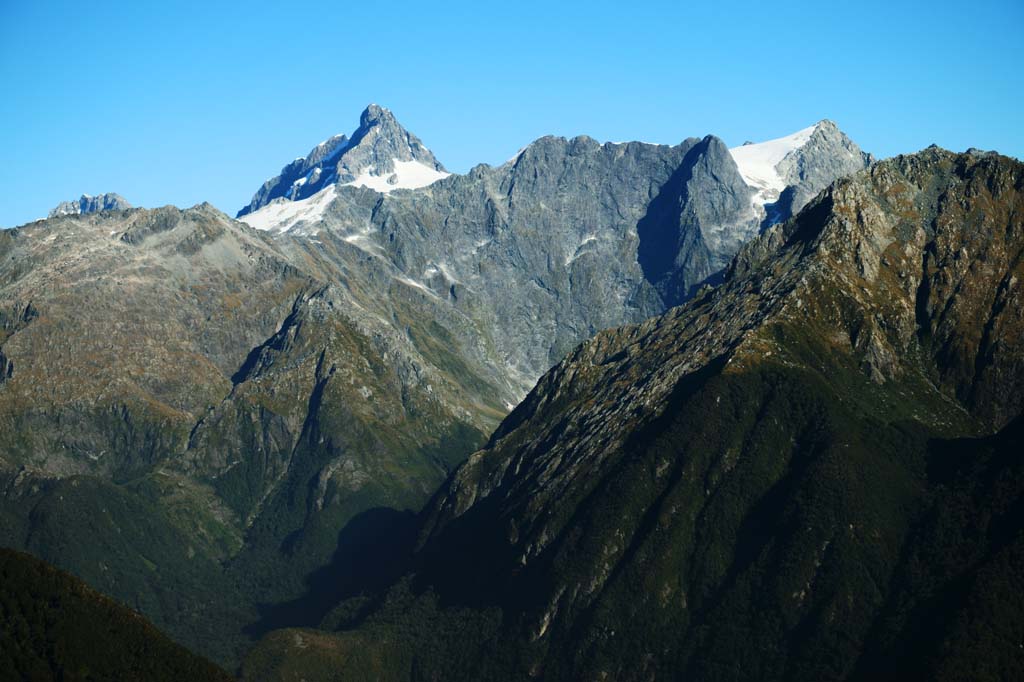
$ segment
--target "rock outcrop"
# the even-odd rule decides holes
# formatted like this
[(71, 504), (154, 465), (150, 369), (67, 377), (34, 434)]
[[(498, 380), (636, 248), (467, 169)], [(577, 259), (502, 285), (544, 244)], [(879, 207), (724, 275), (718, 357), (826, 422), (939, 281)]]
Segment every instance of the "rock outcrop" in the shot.
[(115, 193), (106, 193), (101, 195), (93, 196), (84, 194), (77, 200), (61, 202), (49, 212), (48, 217), (52, 218), (67, 215), (85, 214), (110, 210), (124, 210), (133, 207), (124, 198)]

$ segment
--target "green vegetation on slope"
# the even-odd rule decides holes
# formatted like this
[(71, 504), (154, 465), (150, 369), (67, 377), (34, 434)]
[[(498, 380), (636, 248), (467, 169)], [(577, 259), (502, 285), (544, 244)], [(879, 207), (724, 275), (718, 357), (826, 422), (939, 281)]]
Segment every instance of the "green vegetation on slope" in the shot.
[(770, 365), (756, 372), (730, 373), (679, 389), (663, 419), (637, 433), (599, 476), (562, 498), (551, 524), (564, 530), (525, 568), (499, 533), (509, 508), (475, 507), (432, 541), (415, 574), (392, 589), (384, 601), (340, 624), (350, 629), (332, 637), (317, 632), (317, 647), (304, 648), (295, 630), (269, 635), (244, 664), (246, 679), (288, 679), (300, 673), (310, 679), (515, 680), (537, 675), (546, 680), (610, 679), (876, 679), (886, 677), (949, 679), (1011, 679), (1024, 673), (1024, 618), (1019, 589), (1024, 581), (1024, 479), (1020, 421), (988, 440), (938, 438), (915, 422), (889, 422), (833, 395), (821, 378)]
[(173, 642), (137, 614), (92, 590), (81, 581), (28, 555), (0, 547), (0, 678), (44, 681), (83, 682), (91, 680), (203, 681), (231, 679), (224, 671)]
[(0, 375), (0, 543), (36, 554), (142, 613), (175, 640), (233, 669), (254, 637), (273, 627), (317, 624), (330, 605), (317, 604), (312, 592), (325, 588), (346, 597), (366, 569), (352, 558), (373, 532), (400, 533), (451, 470), (482, 443), (503, 414), (508, 391), (492, 384), (498, 375), (465, 350), (466, 337), (438, 322), (442, 304), (419, 301), (424, 294), (385, 277), (382, 284), (397, 289), (382, 299), (376, 284), (348, 270), (359, 250), (338, 239), (338, 262), (308, 258), (308, 243), (252, 231), (207, 207), (67, 217), (1, 235)]
[(197, 533), (188, 534), (169, 520), (161, 507), (131, 489), (84, 475), (56, 481), (28, 476), (17, 478), (0, 477), (0, 485), (9, 492), (0, 501), (0, 525), (5, 541), (63, 568), (97, 589), (131, 606), (180, 643), (222, 662), (235, 661), (248, 642), (240, 630), (258, 617)]

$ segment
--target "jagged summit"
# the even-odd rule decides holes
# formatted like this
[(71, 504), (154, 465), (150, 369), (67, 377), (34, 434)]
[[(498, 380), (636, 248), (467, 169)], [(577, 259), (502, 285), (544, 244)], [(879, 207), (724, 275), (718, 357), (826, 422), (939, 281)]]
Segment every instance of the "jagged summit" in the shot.
[(803, 147), (817, 130), (819, 123), (786, 136), (758, 143), (747, 143), (730, 151), (746, 183), (757, 190), (760, 195), (759, 199), (772, 200), (785, 188), (786, 182), (777, 169), (778, 164), (788, 155)]
[(376, 124), (393, 125), (399, 125), (391, 110), (374, 103), (370, 103), (363, 111), (360, 116), (360, 129), (368, 129)]
[[(389, 109), (371, 103), (361, 114), (359, 126), (350, 136), (336, 135), (320, 143), (305, 157), (299, 157), (284, 167), (279, 175), (267, 181), (253, 197), (249, 205), (239, 211), (238, 217), (248, 216), (275, 202), (300, 202), (333, 185), (348, 185), (365, 187), (384, 193), (397, 189), (411, 189), (425, 186), (449, 175), (444, 167), (418, 137), (406, 130)], [(257, 227), (268, 227), (271, 221), (264, 216), (253, 216), (248, 222)], [(280, 207), (272, 211), (278, 219), (280, 213), (289, 211)], [(308, 207), (295, 207), (300, 212), (307, 212)]]
[(52, 218), (67, 215), (74, 215), (91, 213), (108, 210), (121, 210), (132, 208), (131, 204), (118, 194), (114, 193), (106, 193), (95, 196), (84, 194), (76, 200), (62, 202), (49, 211), (48, 218)]
[(402, 127), (390, 110), (371, 103), (361, 114), (359, 128), (354, 132), (349, 146), (339, 160), (338, 169), (338, 184), (365, 186), (381, 192), (387, 192), (393, 189), (422, 187), (448, 175), (444, 167), (425, 146), (419, 138)]

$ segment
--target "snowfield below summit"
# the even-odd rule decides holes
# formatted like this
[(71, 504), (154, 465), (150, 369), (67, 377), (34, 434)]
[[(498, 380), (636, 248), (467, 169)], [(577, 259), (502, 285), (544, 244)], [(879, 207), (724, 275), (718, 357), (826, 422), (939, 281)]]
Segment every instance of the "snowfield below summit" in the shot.
[(820, 125), (819, 123), (787, 136), (759, 143), (748, 144), (728, 149), (736, 163), (743, 180), (757, 192), (753, 199), (756, 208), (776, 200), (787, 184), (777, 170), (778, 164), (789, 154), (803, 147)]
[(363, 172), (353, 181), (343, 184), (348, 186), (365, 187), (384, 194), (397, 189), (418, 189), (429, 185), (450, 175), (450, 173), (437, 170), (417, 161), (403, 161), (396, 159), (393, 162), (395, 170), (392, 174), (382, 175), (376, 175), (373, 168), (368, 169)]

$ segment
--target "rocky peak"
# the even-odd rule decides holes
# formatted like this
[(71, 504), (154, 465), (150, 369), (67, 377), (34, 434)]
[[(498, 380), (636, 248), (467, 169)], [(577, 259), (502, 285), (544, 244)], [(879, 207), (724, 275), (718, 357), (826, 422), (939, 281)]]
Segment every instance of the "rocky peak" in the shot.
[(869, 170), (841, 179), (812, 201), (796, 218), (770, 230), (744, 248), (731, 269), (745, 273), (772, 268), (772, 264), (800, 253), (809, 288), (800, 298), (823, 319), (834, 321), (871, 380), (881, 383), (917, 374), (988, 425), (1001, 426), (1022, 410), (1020, 358), (1024, 353), (1020, 323), (1020, 264), (1024, 249), (1024, 230), (1019, 217), (1024, 201), (1024, 178), (1019, 161), (997, 155), (955, 154), (937, 147), (873, 164)]
[(745, 183), (737, 165), (724, 142), (719, 138), (709, 134), (694, 151), (694, 159), (684, 190), (685, 205), (689, 208), (689, 212), (684, 212), (684, 222), (690, 218), (699, 229), (711, 255), (710, 272), (718, 271), (727, 264), (743, 243), (757, 234), (757, 223), (749, 218), (748, 214), (752, 191)]
[(693, 286), (705, 280), (724, 266), (744, 242), (757, 232), (758, 222), (750, 212), (752, 190), (748, 187), (726, 145), (717, 137), (709, 135), (699, 141), (693, 141), (670, 181), (649, 207), (645, 218), (638, 226), (639, 246), (638, 259), (648, 280), (653, 284), (668, 307), (684, 301)]
[[(350, 136), (336, 135), (320, 143), (305, 157), (300, 157), (284, 167), (279, 175), (267, 181), (238, 214), (240, 219), (276, 201), (303, 201), (331, 185), (349, 185), (366, 187), (384, 193), (397, 189), (422, 187), (448, 175), (444, 167), (418, 137), (404, 128), (390, 110), (372, 103), (361, 113), (359, 126)], [(250, 224), (263, 225), (258, 216)]]
[(824, 119), (815, 125), (811, 134), (805, 143), (786, 155), (775, 168), (788, 186), (775, 210), (780, 220), (795, 214), (817, 194), (836, 178), (867, 167), (874, 159), (870, 154), (863, 152), (832, 120)]
[(370, 103), (363, 111), (360, 116), (360, 125), (359, 130), (353, 137), (358, 137), (359, 131), (365, 131), (375, 127), (386, 128), (398, 136), (406, 132), (394, 115), (392, 111), (375, 103)]
[(361, 128), (367, 128), (376, 123), (385, 120), (392, 122), (397, 125), (397, 121), (390, 110), (375, 103), (370, 103), (360, 115), (360, 124)]
[[(425, 146), (419, 138), (402, 127), (390, 110), (371, 103), (361, 114), (359, 128), (353, 133), (350, 145), (342, 156), (338, 165), (338, 181), (343, 184), (358, 184), (361, 177), (367, 185), (366, 175), (386, 178), (391, 185), (408, 185), (411, 179), (402, 177), (401, 164), (414, 162), (436, 173), (446, 173), (444, 167)], [(399, 176), (392, 181), (391, 174)]]
[[(603, 444), (590, 454), (599, 462), (606, 446), (654, 416), (689, 375), (748, 372), (767, 363), (822, 371), (822, 358), (803, 344), (828, 347), (833, 365), (906, 400), (908, 386), (917, 404), (912, 418), (937, 430), (963, 424), (966, 414), (983, 433), (1004, 427), (1024, 409), (1020, 368), (1024, 352), (1020, 285), (1024, 240), (1024, 167), (1019, 161), (996, 155), (979, 156), (929, 149), (914, 155), (897, 157), (833, 184), (793, 219), (764, 232), (745, 247), (719, 288), (639, 325), (606, 331), (578, 347), (537, 383), (536, 388), (496, 432), (487, 451), (475, 454), (437, 499), (435, 515), (455, 517), (487, 495), (505, 496), (544, 479), (543, 488), (558, 497), (559, 480), (532, 477), (527, 465), (546, 466), (554, 456), (580, 465), (587, 442)], [(546, 428), (554, 423), (590, 425), (556, 438), (545, 439)], [(541, 500), (530, 509), (547, 509)], [(514, 481), (503, 478), (514, 469)]]
[(48, 218), (52, 218), (67, 215), (85, 214), (108, 210), (125, 210), (133, 206), (117, 193), (105, 193), (100, 195), (94, 196), (83, 194), (79, 199), (62, 202), (52, 209), (48, 214)]

